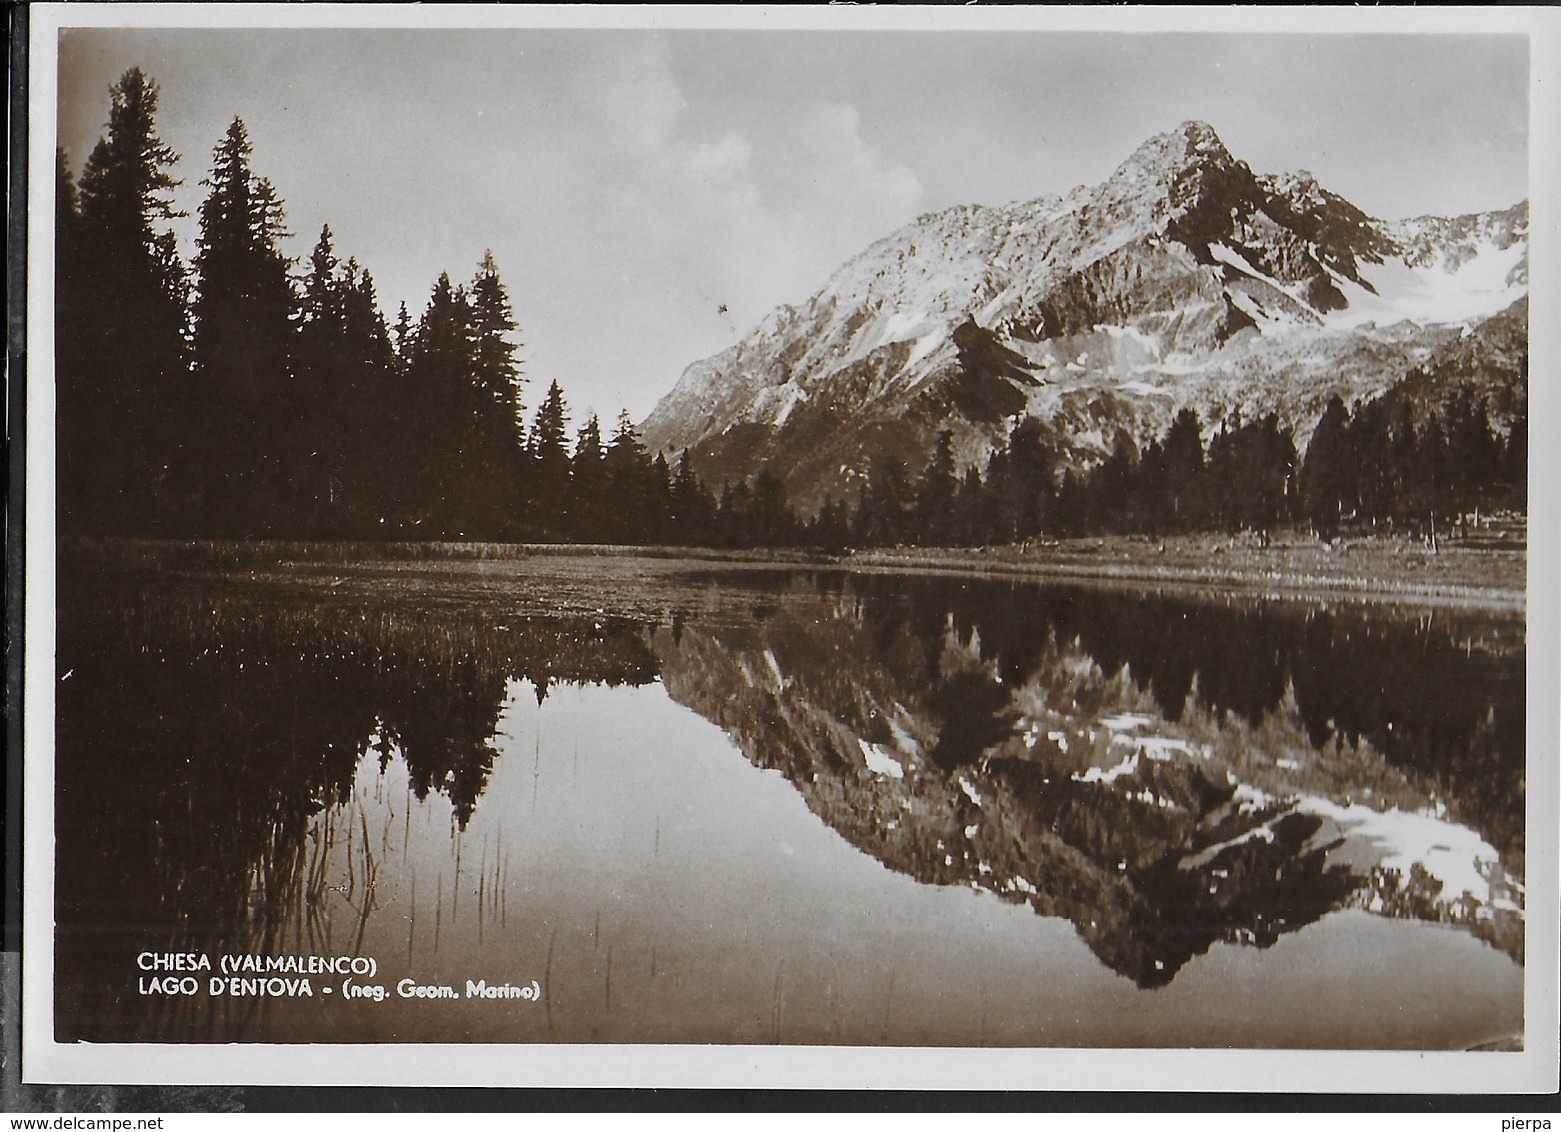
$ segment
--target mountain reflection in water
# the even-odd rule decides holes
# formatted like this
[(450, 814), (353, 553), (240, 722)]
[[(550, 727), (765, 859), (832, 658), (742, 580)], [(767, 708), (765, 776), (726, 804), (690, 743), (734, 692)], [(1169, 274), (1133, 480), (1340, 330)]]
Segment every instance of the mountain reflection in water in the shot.
[[(545, 962), (552, 979), (547, 1007), (486, 1040), (772, 1040), (751, 1003), (726, 1027), (570, 1030), (560, 1011), (568, 964), (548, 897), (608, 875), (646, 847), (629, 848), (635, 789), (626, 781), (579, 789), (583, 723), (576, 730), (571, 802), (552, 803), (585, 860), (543, 862), (527, 836), (542, 837), (543, 736), (516, 713), (560, 685), (644, 690), (623, 709), (663, 695), (718, 726), (753, 767), (779, 773), (818, 821), (868, 857), (924, 885), (972, 888), (1069, 924), (1100, 963), (1140, 988), (1163, 988), (1215, 945), (1265, 948), (1335, 912), (1442, 925), (1521, 965), (1523, 929), (1524, 660), (1522, 623), (1469, 615), (1194, 599), (992, 581), (805, 573), (702, 573), (636, 603), (636, 616), (539, 614), (538, 607), (449, 600), (431, 608), (378, 600), (275, 599), (234, 586), (117, 589), (61, 611), (57, 743), (58, 1036), (68, 1040), (276, 1040), (264, 1017), (294, 1003), (148, 1000), (118, 975), (137, 950), (290, 953), (384, 950), (392, 936), (414, 974), (448, 951), (488, 949), (507, 932)], [(825, 988), (832, 1020), (789, 1040), (863, 1040), (841, 1022), (844, 973)], [(412, 1013), (379, 1030), (343, 1025), (341, 1040), (433, 1040)], [(634, 774), (671, 758), (649, 723)], [(675, 832), (657, 812), (649, 853), (672, 855)], [(787, 976), (777, 968), (773, 1033), (778, 1036)], [(501, 769), (517, 774), (502, 803), (489, 795)], [(604, 1010), (612, 1008), (613, 948), (607, 947)], [(671, 964), (649, 947), (647, 971)]]
[(922, 881), (983, 887), (1071, 921), (1104, 963), (1144, 987), (1160, 985), (1217, 940), (1265, 945), (1347, 903), (1385, 914), (1456, 922), (1520, 959), (1523, 771), (1521, 642), (1479, 626), (1439, 631), (1430, 615), (1405, 625), (1362, 612), (1246, 608), (1094, 591), (938, 580), (864, 579), (838, 590), (820, 618), (791, 604), (752, 624), (688, 631), (658, 654), (670, 694), (721, 725), (754, 763), (784, 772), (819, 816), (859, 848)]

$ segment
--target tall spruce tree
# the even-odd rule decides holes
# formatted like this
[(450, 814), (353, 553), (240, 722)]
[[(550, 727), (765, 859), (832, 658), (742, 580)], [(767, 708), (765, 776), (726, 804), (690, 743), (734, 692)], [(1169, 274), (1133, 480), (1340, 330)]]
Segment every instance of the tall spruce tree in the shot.
[(415, 343), (416, 329), (405, 302), (401, 301), (393, 329), (394, 364), (398, 374), (404, 375), (411, 359)]
[[(1379, 399), (1358, 406), (1347, 430), (1349, 464), (1352, 470), (1354, 504), (1352, 508), (1362, 516), (1375, 520), (1394, 514), (1395, 501), (1403, 496), (1403, 490), (1395, 481), (1394, 465), (1403, 466), (1403, 458), (1395, 459), (1393, 438), (1395, 431), (1386, 405)], [(1397, 432), (1404, 437), (1402, 426), (1405, 420)]]
[(167, 223), (179, 215), (169, 194), (181, 183), (170, 173), (180, 157), (156, 135), (159, 86), (133, 67), (111, 89), (107, 134), (97, 142), (82, 172), (78, 196), (63, 154), (58, 156), (56, 374), (58, 399), (59, 519), (63, 532), (148, 533), (169, 529), (178, 506), (172, 472), (183, 427), (192, 423), (182, 412), (188, 366), (186, 276)]
[(490, 250), (485, 253), (469, 289), (471, 309), (471, 332), (473, 343), (474, 380), (478, 388), (505, 414), (501, 429), (495, 425), (494, 432), (508, 443), (520, 432), (522, 407), (520, 396), (523, 378), (518, 358), (519, 344), (511, 338), (517, 327), (510, 299), (503, 283), (493, 254)]
[(1163, 499), (1165, 510), (1161, 517), (1162, 524), (1171, 530), (1189, 530), (1201, 524), (1205, 507), (1203, 477), (1205, 456), (1201, 435), (1201, 422), (1196, 409), (1182, 408), (1175, 417), (1163, 443), (1164, 494)]
[(348, 364), (345, 325), (345, 306), (339, 260), (334, 251), (332, 234), (328, 225), (324, 226), (309, 258), (309, 270), (303, 282), (299, 325), (292, 363), (298, 394), (299, 425), (305, 442), (298, 446), (298, 464), (291, 470), (299, 491), (295, 512), (305, 532), (324, 535), (336, 511), (342, 471), (337, 452), (343, 421), (337, 395), (342, 372)]
[(1145, 533), (1157, 538), (1173, 526), (1173, 519), (1166, 454), (1158, 439), (1152, 438), (1140, 453), (1137, 470), (1129, 491), (1128, 530)]
[(1293, 502), (1296, 455), (1289, 429), (1281, 427), (1276, 414), (1268, 414), (1259, 420), (1233, 429), (1224, 428), (1210, 445), (1207, 474), (1212, 487), (1217, 517), (1231, 532), (1246, 527), (1267, 535), (1275, 526), (1289, 517)]
[(658, 452), (651, 462), (648, 482), (649, 504), (642, 541), (659, 545), (668, 542), (671, 533), (673, 480), (671, 468), (664, 453)]
[(517, 531), (521, 488), (523, 437), (522, 371), (518, 359), (519, 344), (512, 337), (517, 328), (510, 300), (491, 250), (486, 252), (468, 289), (471, 366), (468, 417), (471, 480), (462, 490), (471, 497), (477, 523), (493, 535), (508, 535)]
[(565, 538), (572, 525), (569, 520), (571, 462), (567, 442), (568, 413), (561, 385), (555, 380), (551, 384), (535, 416), (529, 442), (530, 470), (525, 496), (527, 530), (531, 538)]
[(1466, 385), (1458, 391), (1448, 409), (1447, 431), (1449, 491), (1448, 506), (1455, 511), (1466, 511), (1488, 504), (1500, 475), (1501, 445), (1490, 425), (1488, 408), (1484, 398), (1478, 398)]
[(585, 542), (600, 542), (611, 538), (616, 506), (622, 501), (615, 499), (609, 486), (604, 459), (605, 453), (598, 416), (591, 414), (578, 432), (571, 461), (567, 512), (569, 516), (568, 530), (572, 538)]
[(669, 524), (672, 540), (681, 545), (711, 545), (715, 539), (716, 502), (696, 474), (690, 454), (686, 449), (680, 455), (671, 488), (671, 514)]
[(1054, 491), (1054, 478), (1057, 459), (1055, 450), (1041, 423), (1033, 417), (1026, 417), (1014, 427), (1009, 439), (1007, 468), (1010, 488), (1004, 499), (1009, 515), (1003, 525), (1005, 530), (1011, 530), (1013, 539), (1030, 539), (1041, 531), (1049, 512)]
[(398, 518), (397, 475), (406, 424), (397, 414), (395, 356), (370, 274), (351, 258), (343, 265), (335, 254), (332, 234), (326, 225), (314, 247), (302, 291), (301, 310), (293, 361), (301, 437), (294, 472), (300, 529), (323, 536), (387, 533)]
[[(421, 535), (478, 538), (510, 537), (521, 532), (523, 453), (521, 422), (521, 375), (511, 334), (517, 326), (492, 253), (486, 254), (471, 285), (456, 287), (446, 273), (439, 277), (414, 331), (407, 316), (399, 316), (394, 348), (384, 330), (382, 355), (401, 391), (381, 431), (400, 451), (408, 527)], [(359, 279), (356, 291), (372, 293), (372, 282)], [(375, 342), (381, 342), (382, 317), (376, 316)]]
[(989, 528), (985, 521), (989, 510), (986, 485), (977, 469), (972, 466), (967, 469), (959, 485), (955, 500), (954, 519), (950, 536), (955, 545), (979, 545), (986, 541)]
[(626, 409), (620, 413), (614, 433), (604, 456), (603, 464), (612, 518), (609, 537), (616, 541), (641, 544), (653, 538), (662, 523), (658, 513), (660, 502), (655, 468), (628, 413)]
[(342, 404), (344, 441), (334, 450), (341, 463), (352, 518), (368, 533), (386, 534), (393, 530), (401, 509), (397, 470), (410, 427), (396, 398), (399, 374), (396, 353), (371, 273), (349, 257), (343, 282), (345, 354), (349, 361)]
[(863, 496), (858, 518), (862, 528), (860, 541), (867, 545), (887, 546), (900, 544), (911, 537), (914, 500), (913, 488), (903, 460), (894, 453), (882, 453), (875, 458), (868, 486)]
[(295, 301), (288, 258), (282, 252), (284, 208), (271, 184), (251, 169), (252, 147), (243, 120), (235, 118), (214, 153), (209, 192), (200, 209), (193, 343), (197, 384), (193, 402), (204, 427), (194, 463), (205, 528), (211, 533), (250, 535), (285, 531), (303, 500), (301, 463), (305, 454), (302, 422), (307, 406), (293, 383), (290, 362)]
[(409, 526), (414, 532), (427, 537), (473, 535), (468, 526), (471, 512), (459, 494), (472, 466), (471, 438), (472, 368), (469, 303), (464, 289), (455, 287), (446, 272), (436, 282), (414, 336), (415, 343), (405, 379), (409, 419), (415, 424), (404, 457), (408, 486)]
[(1129, 501), (1136, 481), (1141, 453), (1125, 430), (1119, 430), (1114, 438), (1112, 453), (1093, 470), (1089, 478), (1086, 525), (1089, 530), (1097, 532), (1125, 529), (1130, 517)]
[(1349, 461), (1349, 412), (1339, 395), (1330, 398), (1309, 440), (1300, 474), (1301, 509), (1321, 537), (1330, 538), (1336, 533), (1340, 518), (1350, 501), (1352, 476)]
[(946, 428), (941, 431), (933, 454), (917, 486), (913, 535), (916, 542), (929, 545), (949, 544), (954, 538), (954, 500), (959, 486), (954, 456), (952, 431)]
[[(749, 514), (747, 519), (748, 545), (773, 547), (794, 545), (798, 537), (799, 525), (790, 506), (783, 480), (771, 468), (764, 468), (755, 476), (749, 498)], [(909, 488), (906, 487), (905, 514), (909, 515)]]

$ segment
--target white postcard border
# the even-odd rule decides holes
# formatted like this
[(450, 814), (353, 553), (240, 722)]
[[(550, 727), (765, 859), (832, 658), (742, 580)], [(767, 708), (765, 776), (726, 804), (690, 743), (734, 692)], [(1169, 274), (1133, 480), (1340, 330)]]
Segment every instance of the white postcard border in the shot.
[[(1554, 298), (1561, 290), (1561, 226), (1553, 140), (1561, 137), (1561, 15), (1553, 9), (901, 8), (536, 7), (312, 5), (38, 5), (31, 7), (28, 333), (24, 753), (25, 819), (23, 997), (23, 1080), (39, 1083), (997, 1089), (1444, 1093), (1504, 1093), (1553, 1090), (1558, 1055), (1557, 963), (1558, 797), (1561, 607), (1557, 587), (1558, 507), (1547, 487), (1561, 476), (1561, 388)], [(1531, 38), (1530, 188), (1532, 325), (1530, 411), (1540, 443), (1532, 444), (1528, 628), (1528, 914), (1525, 978), (1526, 1049), (1519, 1054), (1328, 1051), (991, 1049), (702, 1046), (414, 1045), (66, 1045), (53, 1041), (54, 776), (52, 755), (54, 672), (53, 215), (57, 32), (65, 26), (400, 27), (709, 27), (910, 30), (1223, 31), (1308, 33), (1527, 33)]]

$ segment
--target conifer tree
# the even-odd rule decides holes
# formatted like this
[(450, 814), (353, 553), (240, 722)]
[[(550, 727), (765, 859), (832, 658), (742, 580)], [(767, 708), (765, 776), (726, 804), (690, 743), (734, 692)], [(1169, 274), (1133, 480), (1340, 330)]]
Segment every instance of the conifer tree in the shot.
[(1002, 528), (1015, 540), (1029, 539), (1040, 532), (1050, 508), (1056, 460), (1055, 452), (1040, 422), (1032, 417), (1026, 417), (1014, 427), (1009, 439), (1007, 465), (1008, 490), (1002, 498), (1008, 514)]
[(415, 329), (404, 300), (399, 306), (393, 332), (394, 336), (393, 342), (397, 370), (404, 372), (413, 352), (415, 337)]
[(465, 291), (453, 285), (447, 272), (440, 274), (415, 333), (415, 346), (406, 370), (407, 399), (415, 431), (407, 450), (407, 464), (414, 528), (428, 537), (471, 535), (471, 509), (459, 491), (472, 465), (470, 422), (472, 397), (472, 355), (469, 335), (470, 309)]
[(335, 449), (344, 471), (344, 480), (354, 521), (362, 523), (365, 533), (389, 534), (401, 508), (396, 473), (410, 428), (396, 397), (398, 377), (396, 354), (371, 273), (349, 258), (344, 283), (345, 318), (343, 331), (349, 363), (345, 379), (343, 445)]
[(838, 553), (846, 549), (850, 542), (851, 517), (843, 501), (835, 501), (827, 492), (820, 508), (811, 525), (809, 539), (813, 545), (825, 550)]
[(1452, 507), (1451, 474), (1449, 447), (1440, 414), (1432, 412), (1417, 439), (1417, 461), (1426, 486), (1423, 494), (1414, 501), (1412, 517), (1424, 523), (1428, 532), (1434, 532), (1438, 523)]
[(1479, 506), (1486, 501), (1499, 476), (1501, 457), (1500, 441), (1493, 434), (1485, 401), (1475, 397), (1471, 389), (1466, 386), (1459, 390), (1448, 410), (1447, 443), (1449, 506), (1456, 511), (1465, 511)]
[(300, 426), (308, 402), (301, 400), (289, 372), (295, 300), (289, 275), (291, 261), (282, 253), (283, 207), (270, 182), (251, 171), (252, 148), (244, 122), (236, 117), (214, 153), (212, 174), (203, 182), (210, 190), (200, 209), (193, 344), (197, 384), (196, 408), (205, 425), (194, 468), (205, 490), (205, 528), (213, 533), (270, 534), (303, 502), (296, 471), (302, 464), (304, 438)]
[(63, 148), (56, 147), (56, 254), (69, 261), (69, 253), (73, 251), (80, 220), (80, 195), (71, 172), (69, 159)]
[(340, 271), (329, 226), (324, 226), (309, 258), (309, 269), (303, 284), (297, 340), (292, 363), (298, 393), (299, 426), (307, 440), (296, 449), (297, 462), (291, 471), (300, 496), (294, 501), (301, 524), (311, 533), (325, 534), (324, 525), (335, 509), (337, 486), (341, 472), (333, 453), (342, 424), (333, 393), (346, 363), (345, 314)]
[(952, 430), (946, 428), (941, 431), (933, 454), (916, 488), (914, 536), (918, 542), (928, 545), (946, 544), (953, 541), (955, 495), (959, 486), (954, 459)]
[(518, 327), (492, 251), (486, 252), (468, 289), (471, 372), (468, 414), (470, 465), (463, 492), (471, 497), (477, 524), (498, 535), (513, 532), (521, 489), (523, 436), (522, 375), (517, 357), (519, 346), (511, 337)]
[(1351, 467), (1356, 510), (1364, 517), (1378, 519), (1393, 514), (1395, 497), (1400, 494), (1393, 484), (1393, 431), (1386, 407), (1380, 399), (1358, 406), (1347, 431), (1349, 463)]
[(983, 521), (988, 509), (985, 485), (976, 467), (968, 468), (958, 487), (955, 505), (955, 516), (950, 536), (955, 545), (979, 545), (988, 540), (990, 527)]
[(657, 502), (651, 461), (639, 438), (630, 415), (624, 410), (620, 414), (613, 437), (605, 454), (603, 464), (609, 509), (614, 521), (609, 535), (616, 541), (643, 543), (650, 538), (657, 525), (655, 511)]
[(1072, 470), (1065, 469), (1060, 478), (1053, 515), (1054, 524), (1058, 534), (1064, 536), (1078, 535), (1084, 532), (1088, 509), (1088, 492), (1085, 479)]
[(754, 478), (748, 504), (749, 510), (747, 521), (748, 540), (742, 545), (771, 547), (793, 545), (797, 539), (798, 525), (789, 504), (783, 480), (772, 469), (764, 468)]
[(1254, 522), (1265, 537), (1276, 527), (1290, 519), (1295, 495), (1296, 470), (1298, 459), (1290, 428), (1282, 426), (1276, 413), (1269, 413), (1260, 421), (1256, 434), (1254, 466)]
[(1152, 437), (1140, 454), (1137, 468), (1128, 492), (1126, 503), (1128, 530), (1146, 533), (1153, 537), (1159, 537), (1173, 525), (1173, 511), (1166, 455), (1158, 440)]
[(593, 413), (578, 431), (570, 464), (569, 501), (567, 512), (570, 518), (569, 531), (575, 539), (586, 542), (606, 541), (613, 537), (614, 508), (624, 502), (613, 497), (608, 484), (599, 419)]
[(1330, 399), (1309, 440), (1300, 475), (1301, 510), (1319, 535), (1329, 539), (1336, 533), (1340, 517), (1350, 497), (1349, 434), (1350, 415), (1340, 396), (1336, 395)]
[(979, 498), (979, 506), (972, 512), (982, 541), (987, 544), (1007, 544), (1015, 541), (1015, 517), (1014, 508), (1009, 501), (1013, 488), (1010, 457), (1005, 439), (1003, 447), (994, 451), (989, 459)]
[(749, 547), (755, 544), (751, 524), (752, 512), (750, 488), (746, 481), (740, 480), (735, 483), (728, 483), (723, 487), (717, 508), (715, 523), (716, 537), (713, 541), (718, 545), (737, 547)]
[(673, 484), (672, 473), (664, 453), (658, 452), (651, 463), (648, 485), (649, 500), (642, 538), (645, 542), (657, 545), (664, 544), (669, 540), (671, 519), (673, 511), (672, 498)]
[(298, 520), (301, 528), (322, 536), (392, 533), (402, 518), (400, 500), (406, 486), (400, 477), (410, 429), (397, 398), (395, 357), (370, 273), (351, 258), (343, 265), (334, 252), (332, 234), (326, 225), (315, 246), (303, 287), (293, 366), (303, 443), (297, 446), (293, 473), (299, 489)]
[(500, 409), (498, 421), (492, 428), (492, 435), (508, 446), (519, 433), (522, 426), (521, 390), (523, 377), (518, 359), (519, 344), (511, 338), (517, 327), (507, 290), (501, 280), (494, 255), (490, 249), (485, 253), (469, 289), (475, 384), (490, 401)]
[[(1417, 432), (1407, 406), (1398, 415), (1387, 439), (1386, 477), (1381, 485), (1373, 485), (1369, 497), (1371, 502), (1365, 513), (1372, 519), (1382, 519), (1422, 525), (1435, 504), (1435, 487), (1431, 465), (1427, 462), (1424, 430)], [(1387, 419), (1378, 407), (1379, 419)]]
[(1216, 500), (1216, 510), (1227, 529), (1251, 528), (1265, 535), (1288, 516), (1293, 496), (1296, 455), (1290, 432), (1280, 425), (1277, 415), (1270, 413), (1257, 422), (1222, 430), (1209, 447), (1208, 475)]
[(690, 454), (686, 449), (680, 456), (672, 484), (670, 528), (673, 540), (681, 545), (709, 545), (715, 541), (714, 527), (716, 515), (715, 501), (704, 487), (695, 472)]
[(1164, 476), (1163, 502), (1167, 512), (1161, 516), (1162, 523), (1172, 530), (1189, 530), (1201, 524), (1203, 507), (1202, 493), (1205, 456), (1201, 435), (1201, 424), (1197, 411), (1190, 408), (1182, 408), (1175, 417), (1162, 445)]
[(178, 499), (173, 473), (185, 424), (188, 361), (185, 271), (166, 223), (179, 216), (169, 193), (181, 183), (170, 173), (180, 157), (157, 136), (155, 121), (161, 91), (139, 68), (131, 68), (111, 90), (107, 133), (94, 147), (77, 186), (72, 185), (63, 153), (57, 156), (59, 263), (56, 345), (60, 522), (64, 531), (156, 534), (174, 522)]
[(530, 437), (530, 474), (526, 487), (527, 524), (532, 537), (551, 538), (564, 537), (572, 525), (569, 521), (571, 459), (567, 443), (567, 410), (561, 386), (554, 380), (536, 413)]
[(1120, 430), (1114, 439), (1112, 452), (1093, 472), (1089, 480), (1089, 500), (1087, 524), (1092, 531), (1122, 530), (1127, 518), (1125, 503), (1133, 489), (1139, 460), (1139, 451), (1125, 430)]
[(913, 490), (903, 460), (895, 454), (881, 454), (874, 462), (873, 470), (858, 516), (863, 528), (862, 542), (867, 545), (887, 546), (901, 544), (910, 536), (913, 504)]

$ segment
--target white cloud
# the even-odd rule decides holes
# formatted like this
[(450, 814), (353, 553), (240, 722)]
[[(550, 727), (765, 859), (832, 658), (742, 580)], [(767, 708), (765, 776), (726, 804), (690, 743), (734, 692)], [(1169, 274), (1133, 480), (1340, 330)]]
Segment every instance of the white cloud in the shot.
[[(323, 222), (374, 274), (388, 307), (403, 299), (418, 314), (439, 271), (469, 279), (486, 247), (494, 250), (515, 303), (530, 377), (564, 382), (575, 405), (645, 413), (687, 363), (729, 344), (780, 301), (803, 301), (845, 259), (930, 207), (1031, 198), (1105, 175), (1151, 131), (1210, 114), (1231, 149), (1263, 171), (1305, 165), (1358, 205), (1387, 216), (1507, 206), (1527, 191), (1527, 44), (1522, 36), (1214, 36), (769, 35), (710, 31), (462, 29), (436, 33), (106, 28), (76, 31), (61, 39), (61, 129), (78, 169), (107, 118), (109, 88), (127, 66), (142, 66), (164, 86), (159, 132), (184, 156), (181, 207), (198, 210), (211, 151), (235, 113), (249, 123), (258, 171), (271, 178), (287, 204), (293, 253), (305, 257)], [(1329, 91), (1319, 114), (1294, 115), (1286, 91)], [(188, 252), (196, 223), (182, 222)], [(1045, 85), (1057, 73), (1079, 81)]]
[(558, 375), (582, 405), (610, 415), (621, 402), (641, 417), (668, 390), (684, 366), (731, 343), (778, 303), (803, 301), (848, 257), (917, 214), (923, 188), (910, 170), (874, 151), (863, 138), (860, 111), (839, 101), (791, 109), (783, 118), (750, 121), (744, 128), (703, 137), (670, 68), (669, 54), (657, 39), (624, 42), (573, 79), (559, 108), (566, 116), (548, 134), (568, 139), (557, 177), (550, 180), (551, 209), (592, 230), (590, 240), (557, 225), (538, 230), (539, 251), (554, 268), (534, 342), (537, 360), (545, 365), (559, 327), (578, 322), (557, 345)]

